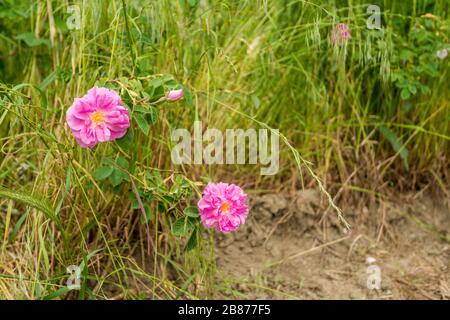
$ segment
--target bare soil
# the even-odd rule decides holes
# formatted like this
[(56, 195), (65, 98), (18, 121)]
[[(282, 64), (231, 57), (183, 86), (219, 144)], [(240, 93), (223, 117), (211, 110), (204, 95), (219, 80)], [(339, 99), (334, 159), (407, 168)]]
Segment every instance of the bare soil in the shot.
[[(217, 236), (217, 263), (219, 279), (223, 285), (216, 298), (271, 299), (450, 299), (450, 212), (448, 199), (417, 194), (399, 197), (394, 201), (382, 201), (360, 208), (344, 207), (343, 211), (352, 226), (350, 230), (345, 230), (332, 210), (324, 210), (323, 201), (316, 190), (308, 189), (291, 194), (267, 194), (250, 197), (251, 212), (246, 223), (235, 233)], [(381, 282), (378, 290), (369, 284), (373, 278), (374, 268), (379, 270)]]

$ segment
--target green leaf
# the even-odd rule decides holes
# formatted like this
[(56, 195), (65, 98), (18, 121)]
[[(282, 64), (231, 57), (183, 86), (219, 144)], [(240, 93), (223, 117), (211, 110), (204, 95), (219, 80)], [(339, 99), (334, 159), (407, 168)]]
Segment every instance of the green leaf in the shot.
[(66, 21), (58, 17), (55, 17), (55, 25), (56, 27), (61, 33), (66, 34), (69, 30), (67, 26)]
[(139, 204), (138, 200), (136, 198), (135, 194), (131, 191), (129, 191), (129, 196), (132, 206), (133, 209), (138, 209), (140, 207)]
[(111, 175), (113, 173), (114, 169), (113, 167), (108, 166), (104, 166), (95, 170), (94, 175), (95, 179), (100, 181), (105, 179)]
[(182, 87), (184, 94), (184, 98), (185, 102), (188, 107), (193, 107), (193, 97), (192, 93), (187, 87), (183, 86)]
[(438, 65), (434, 64), (429, 63), (422, 66), (423, 70), (424, 73), (432, 77), (435, 77), (439, 75), (438, 71), (437, 66)]
[(68, 287), (62, 287), (44, 297), (43, 296), (43, 300), (53, 300), (53, 299), (67, 294), (70, 290)]
[(252, 102), (255, 107), (255, 108), (259, 108), (260, 104), (260, 100), (259, 99), (257, 96), (258, 95), (252, 94), (251, 97)]
[(409, 99), (410, 95), (410, 92), (408, 88), (403, 88), (401, 91), (401, 97), (404, 101), (405, 100)]
[(26, 46), (33, 47), (43, 45), (45, 45), (50, 48), (51, 47), (51, 43), (48, 39), (36, 38), (35, 33), (33, 32), (25, 32), (15, 37), (16, 40), (22, 40), (28, 45)]
[(184, 209), (184, 214), (187, 216), (192, 217), (194, 218), (199, 217), (199, 212), (197, 207), (195, 207), (191, 206)]
[(27, 217), (29, 213), (29, 210), (27, 210), (17, 221), (9, 237), (9, 242), (12, 243), (14, 242), (19, 231), (24, 222)]
[(120, 167), (124, 169), (128, 169), (129, 167), (129, 163), (124, 157), (120, 156), (116, 159), (116, 164)]
[(135, 106), (133, 110), (135, 112), (144, 113), (146, 113), (144, 114), (153, 112), (151, 106), (147, 108), (148, 107), (140, 106)]
[(193, 226), (189, 224), (187, 219), (184, 218), (180, 218), (173, 223), (171, 227), (172, 233), (176, 236), (183, 236), (187, 234), (188, 232), (192, 227)]
[(143, 115), (139, 113), (135, 113), (133, 116), (142, 132), (147, 136), (148, 136), (150, 127), (147, 121)]
[(198, 241), (198, 229), (196, 228), (195, 227), (191, 234), (187, 242), (185, 247), (185, 251), (189, 251), (197, 247)]
[(152, 125), (153, 125), (157, 122), (158, 116), (158, 112), (155, 107), (150, 107), (149, 112), (147, 115), (148, 122)]
[(423, 84), (420, 88), (422, 94), (430, 94), (431, 92), (430, 88), (428, 86), (424, 85)]
[(123, 176), (122, 172), (120, 170), (114, 169), (113, 173), (109, 176), (109, 179), (113, 186), (115, 187), (121, 184), (124, 179)]
[(155, 88), (160, 87), (163, 83), (163, 79), (161, 78), (155, 78), (151, 80), (150, 80), (148, 84), (148, 85), (153, 87)]
[(404, 166), (406, 170), (409, 170), (409, 164), (408, 160), (409, 152), (395, 133), (383, 125), (382, 125), (377, 128), (380, 132), (390, 143), (395, 152), (398, 153), (403, 161)]
[(170, 74), (166, 74), (162, 76), (162, 81), (167, 84), (168, 83), (172, 81), (174, 81), (174, 79), (173, 75)]
[(424, 23), (426, 27), (430, 28), (431, 27), (433, 26), (433, 21), (430, 19), (425, 19)]
[(141, 211), (140, 214), (140, 220), (142, 224), (146, 224), (147, 223), (151, 220), (152, 216), (152, 212), (150, 206), (148, 204), (144, 204), (145, 214), (145, 218), (144, 216)]
[(400, 55), (399, 54), (400, 59), (408, 61), (412, 61), (414, 57), (414, 52), (410, 50), (406, 49), (402, 49), (404, 50), (401, 50)]
[(198, 1), (199, 0), (187, 0), (188, 4), (192, 7), (195, 7), (197, 5)]
[(41, 287), (39, 283), (36, 283), (35, 285), (34, 292), (35, 290), (35, 295), (38, 299), (40, 298), (42, 294)]
[(117, 144), (123, 149), (125, 150), (129, 150), (133, 143), (134, 136), (134, 132), (132, 128), (129, 128), (128, 131), (124, 137), (118, 140), (116, 140)]
[(404, 81), (405, 77), (405, 76), (403, 72), (394, 72), (396, 71), (392, 72), (391, 77), (392, 81), (395, 82), (397, 81), (400, 82)]
[(38, 86), (40, 90), (44, 91), (50, 83), (51, 83), (56, 79), (60, 72), (59, 66), (43, 80), (39, 86)]

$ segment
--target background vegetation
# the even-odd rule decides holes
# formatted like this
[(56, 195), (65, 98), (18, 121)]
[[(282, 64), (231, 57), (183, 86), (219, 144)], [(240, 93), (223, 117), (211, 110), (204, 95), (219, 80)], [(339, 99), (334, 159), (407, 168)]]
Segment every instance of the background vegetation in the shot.
[[(449, 120), (448, 59), (439, 60), (436, 51), (449, 47), (449, 2), (445, 0), (371, 1), (382, 9), (382, 30), (370, 30), (366, 27), (368, 3), (360, 0), (346, 1), (258, 0), (231, 1), (180, 0), (122, 1), (2, 0), (0, 6), (0, 298), (144, 298), (211, 297), (221, 284), (216, 279), (212, 234), (199, 228), (195, 212), (185, 208), (195, 204), (204, 183), (211, 180), (239, 183), (249, 194), (316, 184), (302, 161), (306, 160), (337, 202), (374, 198), (383, 193), (419, 189), (429, 186), (447, 196), (449, 182)], [(278, 128), (283, 136), (280, 170), (275, 176), (259, 176), (259, 166), (172, 166), (170, 159), (170, 133), (172, 128), (191, 128), (197, 118), (206, 126), (221, 128), (246, 128), (264, 126)], [(65, 123), (65, 112), (75, 98), (83, 95), (96, 83), (116, 88), (133, 112), (132, 132), (125, 141), (101, 144), (92, 150), (80, 149)], [(330, 45), (329, 34), (335, 23), (347, 23), (352, 37), (346, 46)], [(66, 267), (81, 264), (84, 280), (79, 291), (68, 292)], [(178, 103), (155, 103), (169, 88), (183, 85), (187, 96)], [(69, 5), (78, 5), (81, 13), (80, 29), (69, 30), (66, 23), (73, 13), (68, 11)], [(174, 223), (180, 219), (192, 219), (188, 225)]]

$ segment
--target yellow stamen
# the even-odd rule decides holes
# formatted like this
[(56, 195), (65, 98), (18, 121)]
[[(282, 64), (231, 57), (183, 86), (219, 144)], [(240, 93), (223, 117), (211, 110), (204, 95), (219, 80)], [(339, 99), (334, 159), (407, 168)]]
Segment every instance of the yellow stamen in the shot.
[(97, 112), (92, 113), (90, 117), (92, 121), (96, 126), (104, 121), (104, 116), (103, 112), (99, 111), (95, 111)]
[(223, 202), (220, 208), (221, 212), (222, 215), (228, 214), (227, 213), (229, 209), (230, 205), (228, 202)]

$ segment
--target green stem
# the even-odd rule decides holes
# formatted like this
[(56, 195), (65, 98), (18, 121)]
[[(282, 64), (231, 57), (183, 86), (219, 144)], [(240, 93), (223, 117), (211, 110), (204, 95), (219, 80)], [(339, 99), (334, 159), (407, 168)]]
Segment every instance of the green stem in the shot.
[(127, 13), (125, 0), (122, 0), (123, 12), (125, 20), (126, 29), (127, 31), (127, 35), (131, 50), (131, 54), (133, 65), (132, 75), (134, 75), (134, 73), (136, 66), (136, 59), (137, 55), (135, 51), (134, 42), (130, 31)]

